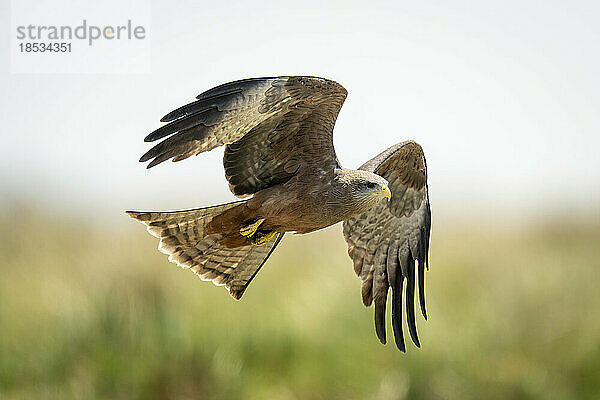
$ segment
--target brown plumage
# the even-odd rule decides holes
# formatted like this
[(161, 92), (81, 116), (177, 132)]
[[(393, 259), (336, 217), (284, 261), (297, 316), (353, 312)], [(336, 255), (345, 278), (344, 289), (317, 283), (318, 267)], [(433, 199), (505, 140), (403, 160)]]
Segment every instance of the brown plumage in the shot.
[(161, 121), (168, 123), (146, 136), (146, 141), (162, 140), (141, 157), (140, 162), (149, 161), (148, 169), (167, 160), (178, 161), (226, 144), (223, 162), (227, 181), (236, 196), (250, 198), (238, 202), (192, 210), (169, 212), (127, 212), (130, 216), (146, 224), (149, 231), (160, 239), (159, 249), (170, 255), (169, 260), (191, 269), (202, 278), (227, 287), (232, 296), (238, 299), (286, 232), (306, 233), (344, 221), (344, 232), (356, 273), (363, 280), (362, 293), (364, 305), (375, 303), (375, 324), (378, 337), (385, 344), (385, 311), (388, 289), (392, 287), (392, 323), (398, 348), (404, 351), (401, 310), (403, 282), (406, 278), (406, 300), (409, 330), (415, 344), (419, 345), (414, 316), (415, 261), (418, 261), (419, 295), (422, 312), (425, 317), (423, 279), (428, 249), (430, 222), (425, 160), (421, 147), (411, 140), (391, 147), (356, 170), (341, 168), (333, 146), (333, 126), (348, 92), (338, 83), (321, 78), (296, 76), (248, 79), (221, 85), (199, 95), (196, 101), (167, 114)]

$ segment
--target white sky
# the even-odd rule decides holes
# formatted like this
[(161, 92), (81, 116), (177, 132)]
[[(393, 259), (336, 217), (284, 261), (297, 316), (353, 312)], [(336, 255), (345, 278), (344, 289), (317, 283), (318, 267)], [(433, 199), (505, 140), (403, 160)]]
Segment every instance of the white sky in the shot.
[[(356, 167), (389, 146), (410, 137), (423, 145), (428, 161), (431, 198), (436, 213), (478, 210), (497, 214), (557, 209), (599, 215), (600, 195), (600, 23), (600, 3), (575, 1), (453, 2), (296, 1), (287, 5), (281, 2), (154, 1), (151, 5), (151, 23), (146, 30), (151, 53), (151, 73), (115, 74), (11, 74), (9, 48), (10, 22), (9, 1), (1, 0), (0, 19), (4, 33), (0, 38), (0, 115), (2, 122), (0, 153), (0, 190), (5, 198), (32, 198), (51, 207), (62, 203), (76, 211), (95, 209), (99, 215), (120, 215), (124, 209), (174, 209), (200, 206), (234, 199), (227, 189), (221, 163), (222, 149), (177, 163), (166, 163), (147, 171), (137, 160), (149, 147), (142, 138), (160, 125), (160, 117), (217, 84), (248, 77), (299, 74), (323, 76), (340, 82), (350, 91), (335, 128), (335, 144), (340, 161), (347, 167)], [(69, 8), (57, 8), (58, 12), (78, 13)]]

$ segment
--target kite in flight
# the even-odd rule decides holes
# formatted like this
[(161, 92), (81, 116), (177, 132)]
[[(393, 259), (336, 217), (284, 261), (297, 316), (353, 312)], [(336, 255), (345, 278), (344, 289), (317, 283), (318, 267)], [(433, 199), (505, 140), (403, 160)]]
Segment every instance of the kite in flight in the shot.
[(391, 287), (392, 326), (397, 347), (405, 352), (402, 324), (402, 296), (405, 289), (406, 317), (410, 335), (416, 346), (420, 346), (415, 323), (415, 284), (418, 280), (420, 309), (425, 319), (424, 272), (428, 265), (430, 218), (426, 164), (421, 146), (413, 141), (401, 142), (389, 148), (355, 170), (343, 168), (338, 161), (333, 144), (333, 127), (348, 92), (340, 84), (323, 78), (300, 76), (247, 79), (220, 85), (197, 96), (196, 100), (169, 113), (160, 120), (167, 123), (148, 135), (144, 141), (151, 142), (165, 138), (141, 157), (140, 162), (148, 162), (150, 168), (170, 159), (176, 162), (225, 144), (223, 163), (227, 180), (233, 194), (245, 200), (210, 207), (170, 212), (127, 211), (131, 217), (147, 225), (149, 232), (160, 239), (159, 249), (169, 255), (169, 260), (192, 270), (201, 278), (226, 287), (235, 299), (240, 299), (251, 281), (287, 232), (308, 233), (343, 221), (343, 231), (355, 271), (362, 281), (362, 301), (368, 308), (373, 302), (376, 333), (381, 343), (386, 344), (385, 314), (388, 292)]

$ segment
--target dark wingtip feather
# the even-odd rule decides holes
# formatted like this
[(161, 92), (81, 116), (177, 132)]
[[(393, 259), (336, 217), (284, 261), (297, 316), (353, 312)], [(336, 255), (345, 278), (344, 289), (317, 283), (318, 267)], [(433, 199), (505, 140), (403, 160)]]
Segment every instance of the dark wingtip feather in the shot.
[(148, 151), (141, 156), (139, 160), (139, 162), (145, 162), (149, 160), (155, 156), (154, 152), (155, 153), (156, 152), (154, 147)]
[(423, 256), (426, 269), (429, 271), (429, 251), (431, 227), (431, 211), (429, 201), (427, 197), (427, 202), (426, 207), (427, 205), (425, 216), (425, 225), (423, 231), (424, 248), (424, 252)]
[[(396, 346), (401, 352), (406, 352), (406, 350), (402, 326), (402, 321), (401, 304), (398, 304), (398, 302), (401, 302), (401, 298), (400, 300), (393, 300), (392, 313), (392, 322), (394, 334), (394, 338)], [(392, 296), (395, 296), (394, 292)]]
[[(233, 82), (232, 83), (228, 83), (218, 86), (200, 94), (195, 97), (198, 101), (205, 101), (211, 99), (216, 99), (222, 97), (229, 96), (235, 94), (242, 93), (243, 88), (238, 88), (222, 90), (226, 87), (231, 86)], [(247, 84), (244, 88), (247, 88)]]
[(384, 301), (376, 301), (375, 306), (375, 323), (376, 333), (378, 338), (382, 344), (386, 344), (385, 314), (386, 306), (385, 298)]
[(394, 333), (394, 338), (396, 346), (399, 350), (405, 353), (406, 351), (403, 332), (402, 325), (402, 301), (403, 281), (404, 279), (401, 274), (397, 274), (393, 282), (392, 291), (392, 325)]
[(421, 312), (425, 320), (427, 320), (426, 304), (425, 299), (425, 268), (424, 263), (421, 259), (418, 264), (418, 273), (419, 295), (419, 299)]
[(417, 332), (415, 318), (414, 313), (414, 309), (412, 313), (407, 313), (410, 315), (407, 315), (408, 322), (410, 335), (412, 340), (415, 345), (415, 346), (420, 348), (420, 343)]
[(410, 309), (408, 309), (408, 303), (407, 306), (407, 319), (411, 338), (416, 347), (420, 347), (420, 344), (417, 332), (415, 319), (414, 306), (414, 302), (411, 302)]
[(167, 114), (160, 119), (160, 122), (169, 122), (174, 120), (186, 114), (181, 111), (182, 106), (181, 108), (172, 111)]
[(288, 77), (284, 76), (279, 77), (264, 77), (243, 79), (219, 85), (204, 92), (196, 96), (196, 99), (201, 100), (215, 99), (220, 97), (243, 92), (243, 90), (247, 89), (261, 82), (279, 79), (287, 81)]
[(414, 260), (409, 257), (408, 264), (407, 289), (406, 292), (406, 302), (407, 320), (411, 337), (414, 344), (418, 347), (420, 347), (420, 343), (418, 337), (416, 326), (415, 311), (414, 307), (415, 285), (415, 281)]
[(162, 138), (178, 131), (167, 132), (169, 131), (167, 131), (170, 124), (167, 124), (153, 131), (144, 138), (144, 142), (152, 142), (154, 141)]
[(180, 107), (170, 112), (161, 118), (159, 122), (170, 122), (194, 113), (198, 112), (207, 107), (214, 107), (216, 103), (222, 102), (230, 96), (241, 93), (243, 92), (243, 88), (236, 88), (225, 90), (222, 88), (231, 84), (225, 84), (212, 89), (211, 89), (196, 97), (197, 100)]
[(146, 169), (149, 169), (165, 161), (167, 160), (165, 159), (171, 158), (167, 155), (163, 155), (165, 156), (161, 156), (157, 157), (154, 159), (147, 165)]
[(186, 104), (170, 112), (161, 118), (159, 122), (170, 122), (185, 116), (192, 110), (199, 108), (201, 105), (201, 101), (196, 101), (191, 103)]
[(169, 149), (168, 146), (164, 146), (169, 142), (166, 142), (170, 139), (166, 139), (153, 147), (140, 157), (139, 162), (144, 162), (148, 161), (152, 159), (150, 163), (146, 168), (148, 169), (178, 155), (177, 154), (177, 149)]
[[(170, 122), (169, 123), (158, 128), (149, 134), (144, 139), (145, 142), (151, 142), (187, 129), (193, 128), (206, 122), (208, 118), (216, 118), (215, 116), (219, 115), (218, 107), (214, 106), (207, 107), (203, 105), (202, 109), (198, 107), (187, 109), (182, 117)], [(183, 107), (190, 107), (195, 104), (191, 103)]]

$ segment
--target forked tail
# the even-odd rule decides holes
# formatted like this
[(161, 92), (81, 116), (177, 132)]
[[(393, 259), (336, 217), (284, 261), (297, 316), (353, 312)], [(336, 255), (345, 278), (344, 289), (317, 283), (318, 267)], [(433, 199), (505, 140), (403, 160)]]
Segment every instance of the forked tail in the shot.
[(208, 225), (217, 216), (228, 215), (233, 213), (243, 205), (245, 201), (239, 201), (210, 207), (170, 212), (157, 212), (127, 211), (128, 215), (146, 225), (149, 232), (160, 239), (158, 249), (169, 256), (169, 261), (174, 262), (183, 267), (192, 269), (201, 279), (211, 281), (217, 285), (224, 285), (235, 299), (240, 299), (249, 284), (282, 238), (283, 233), (276, 233), (275, 237), (262, 246), (257, 246), (252, 244), (239, 234), (237, 228), (230, 233), (225, 232), (215, 233), (214, 227)]

